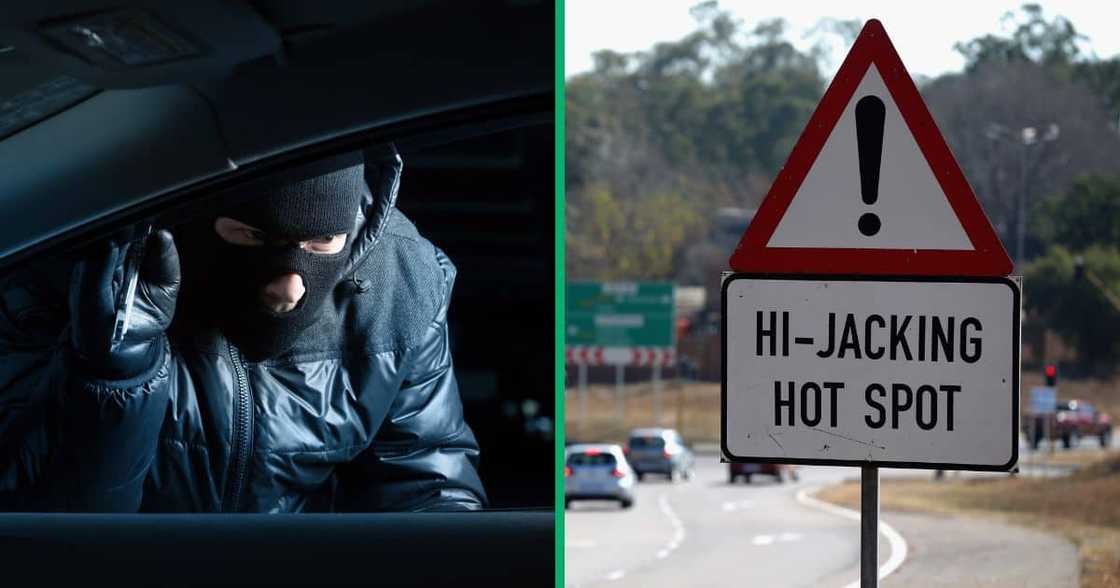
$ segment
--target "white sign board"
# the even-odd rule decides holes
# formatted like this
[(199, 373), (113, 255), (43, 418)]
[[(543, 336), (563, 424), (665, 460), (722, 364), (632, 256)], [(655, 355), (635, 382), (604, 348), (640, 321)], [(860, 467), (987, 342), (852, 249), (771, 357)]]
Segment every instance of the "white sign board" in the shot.
[[(884, 119), (881, 140), (881, 157), (878, 169), (878, 198), (872, 208), (860, 200), (861, 169), (857, 144), (857, 99), (849, 102), (770, 238), (767, 247), (783, 248), (875, 249), (974, 250), (973, 246), (886, 86), (877, 67), (872, 63), (855, 92), (856, 97), (875, 96), (884, 104)], [(882, 227), (873, 235), (862, 234), (855, 219), (866, 210), (874, 210)], [(848, 222), (837, 222), (839, 219), (852, 219)]]
[(733, 274), (724, 281), (724, 355), (722, 445), (725, 458), (736, 461), (986, 470), (1007, 470), (1017, 462), (1020, 313), (1020, 287), (1007, 278), (883, 278), (805, 275)]
[(1040, 386), (1031, 388), (1031, 412), (1037, 414), (1051, 414), (1056, 412), (1056, 390), (1052, 387), (1045, 387)]

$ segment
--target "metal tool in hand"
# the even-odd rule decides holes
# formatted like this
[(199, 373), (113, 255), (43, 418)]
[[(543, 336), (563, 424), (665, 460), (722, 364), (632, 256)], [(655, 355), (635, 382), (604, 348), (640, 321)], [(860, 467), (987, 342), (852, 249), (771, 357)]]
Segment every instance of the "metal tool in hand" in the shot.
[(124, 287), (119, 290), (116, 303), (116, 313), (113, 333), (110, 343), (110, 351), (115, 350), (123, 340), (129, 328), (132, 310), (139, 278), (140, 269), (143, 261), (147, 238), (152, 233), (152, 227), (149, 223), (143, 227), (138, 236), (129, 243), (124, 266), (123, 283)]

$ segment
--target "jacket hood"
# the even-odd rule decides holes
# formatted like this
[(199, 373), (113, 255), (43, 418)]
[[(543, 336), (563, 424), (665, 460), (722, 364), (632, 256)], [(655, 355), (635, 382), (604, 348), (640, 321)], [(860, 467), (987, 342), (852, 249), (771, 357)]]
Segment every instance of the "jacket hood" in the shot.
[(381, 239), (397, 201), (403, 162), (394, 145), (386, 144), (364, 150), (364, 176), (369, 190), (363, 194), (357, 216), (350, 255), (342, 278), (348, 277), (366, 258), (375, 244)]

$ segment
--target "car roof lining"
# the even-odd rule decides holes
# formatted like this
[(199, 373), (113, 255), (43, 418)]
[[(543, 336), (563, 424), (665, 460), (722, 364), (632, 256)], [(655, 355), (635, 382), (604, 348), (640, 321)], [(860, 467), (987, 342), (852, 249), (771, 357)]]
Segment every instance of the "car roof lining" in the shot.
[(93, 242), (107, 237), (125, 226), (142, 223), (151, 223), (163, 227), (171, 227), (200, 217), (212, 211), (216, 200), (228, 203), (230, 198), (236, 198), (237, 188), (300, 165), (392, 142), (406, 161), (409, 154), (455, 142), (502, 131), (536, 125), (552, 124), (551, 96), (538, 96), (444, 113), (391, 126), (353, 133), (333, 140), (296, 149), (243, 166), (231, 168), (222, 174), (180, 187), (165, 194), (121, 210), (78, 228), (70, 228), (41, 242), (0, 259), (0, 271), (4, 271), (40, 254), (70, 255)]
[[(0, 162), (13, 172), (0, 175), (0, 204), (22, 221), (0, 236), (0, 268), (43, 249), (71, 231), (94, 234), (125, 217), (140, 219), (187, 187), (251, 173), (299, 153), (308, 153), (385, 130), (423, 127), (427, 122), (526, 100), (546, 102), (533, 110), (551, 115), (554, 77), (551, 35), (540, 35), (542, 29), (551, 30), (552, 6), (540, 0), (497, 2), (434, 0), (414, 4), (395, 1), (378, 2), (365, 26), (354, 29), (332, 26), (331, 33), (317, 36), (304, 33), (319, 18), (315, 7), (278, 1), (258, 3), (262, 14), (299, 34), (279, 55), (268, 55), (237, 65), (233, 71), (194, 82), (102, 91), (0, 141)], [(10, 42), (13, 24), (38, 22), (42, 17), (76, 13), (104, 5), (101, 1), (65, 0), (50, 7), (24, 5), (0, 16), (0, 46)], [(198, 4), (155, 0), (142, 6), (199, 13), (223, 9), (227, 2), (204, 0)], [(32, 59), (17, 42), (14, 56), (0, 52), (0, 59)], [(344, 20), (345, 8), (331, 8), (327, 19)], [(244, 2), (238, 10), (253, 10)]]

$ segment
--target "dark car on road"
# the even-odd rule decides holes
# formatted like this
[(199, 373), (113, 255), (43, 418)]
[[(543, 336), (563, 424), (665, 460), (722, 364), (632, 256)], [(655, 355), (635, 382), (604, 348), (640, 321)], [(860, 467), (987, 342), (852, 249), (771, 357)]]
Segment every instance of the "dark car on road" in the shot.
[(1078, 446), (1082, 437), (1096, 437), (1100, 447), (1105, 450), (1111, 446), (1111, 441), (1113, 424), (1109, 415), (1102, 412), (1089, 402), (1077, 399), (1060, 400), (1056, 403), (1055, 412), (1047, 415), (1041, 414), (1024, 415), (1023, 429), (1033, 449), (1037, 449), (1042, 442), (1049, 438), (1060, 440), (1063, 447), (1069, 449)]
[(728, 482), (734, 484), (740, 476), (749, 484), (753, 475), (764, 475), (774, 477), (779, 484), (787, 480), (795, 481), (799, 479), (795, 466), (786, 464), (761, 463), (749, 462), (728, 463)]
[(668, 428), (644, 428), (632, 430), (626, 448), (627, 457), (640, 482), (646, 474), (654, 473), (666, 476), (672, 481), (691, 478), (694, 462), (693, 454), (676, 430)]

